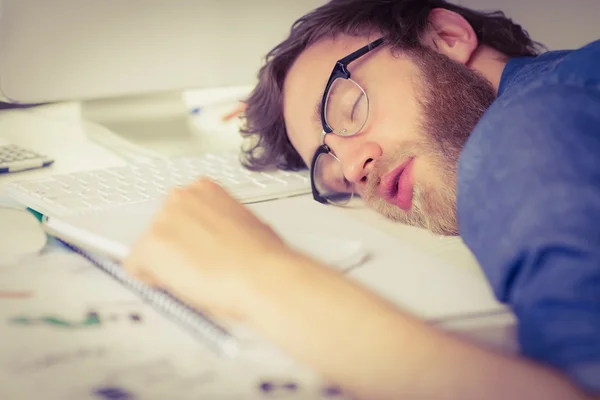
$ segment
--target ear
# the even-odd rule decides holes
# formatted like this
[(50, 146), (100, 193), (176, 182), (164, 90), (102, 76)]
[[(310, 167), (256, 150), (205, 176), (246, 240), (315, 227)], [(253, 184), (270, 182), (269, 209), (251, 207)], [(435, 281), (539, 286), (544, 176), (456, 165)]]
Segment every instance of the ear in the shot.
[(428, 18), (429, 25), (423, 38), (424, 44), (456, 61), (467, 65), (478, 45), (478, 40), (472, 26), (460, 15), (452, 11), (440, 8), (436, 8), (431, 11)]

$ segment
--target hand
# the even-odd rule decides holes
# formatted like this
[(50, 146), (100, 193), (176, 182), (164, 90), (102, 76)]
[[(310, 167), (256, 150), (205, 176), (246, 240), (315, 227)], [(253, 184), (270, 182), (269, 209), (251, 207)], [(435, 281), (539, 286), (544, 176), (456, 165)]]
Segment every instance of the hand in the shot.
[(189, 186), (173, 190), (168, 196), (162, 208), (154, 218), (149, 228), (134, 245), (130, 254), (123, 264), (132, 275), (154, 286), (162, 287), (193, 305), (216, 314), (243, 317), (245, 306), (252, 295), (248, 293), (258, 276), (269, 276), (269, 268), (278, 267), (285, 263), (287, 255), (294, 253), (271, 228), (262, 222), (218, 185), (210, 180), (203, 179)]

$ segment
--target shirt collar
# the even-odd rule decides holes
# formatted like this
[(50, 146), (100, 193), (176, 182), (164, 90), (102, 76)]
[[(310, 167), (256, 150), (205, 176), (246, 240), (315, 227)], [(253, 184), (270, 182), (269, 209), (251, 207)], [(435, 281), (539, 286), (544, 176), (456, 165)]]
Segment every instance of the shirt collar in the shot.
[(498, 96), (500, 96), (504, 93), (506, 89), (512, 85), (520, 71), (533, 61), (536, 58), (532, 57), (516, 57), (514, 58), (510, 58), (505, 67), (502, 73), (498, 89)]

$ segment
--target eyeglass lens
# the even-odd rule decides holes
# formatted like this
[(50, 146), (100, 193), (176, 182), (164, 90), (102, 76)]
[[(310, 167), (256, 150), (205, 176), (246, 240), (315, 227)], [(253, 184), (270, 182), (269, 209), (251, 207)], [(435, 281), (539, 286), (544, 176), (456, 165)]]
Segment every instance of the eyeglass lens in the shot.
[(343, 136), (349, 136), (358, 133), (363, 127), (367, 119), (369, 106), (367, 97), (365, 92), (356, 82), (351, 79), (338, 78), (333, 83), (330, 88), (325, 105), (325, 117), (326, 121), (336, 134)]
[(341, 163), (336, 157), (329, 153), (324, 153), (319, 155), (315, 163), (314, 173), (313, 177), (315, 186), (321, 196), (327, 199), (330, 203), (340, 205), (348, 203), (352, 199), (354, 192), (354, 184), (345, 179)]

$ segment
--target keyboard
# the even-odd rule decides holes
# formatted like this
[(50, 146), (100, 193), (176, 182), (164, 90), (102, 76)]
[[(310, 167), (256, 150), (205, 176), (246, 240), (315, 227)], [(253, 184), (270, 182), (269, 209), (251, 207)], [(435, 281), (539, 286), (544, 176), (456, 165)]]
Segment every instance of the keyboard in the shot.
[(223, 154), (207, 154), (200, 157), (184, 157), (135, 163), (112, 168), (57, 175), (42, 179), (14, 181), (7, 185), (7, 194), (24, 205), (49, 216), (62, 216), (76, 214), (90, 210), (97, 210), (163, 198), (173, 187), (187, 185), (202, 176), (207, 176), (219, 183), (235, 198), (242, 203), (250, 203), (304, 194), (311, 192), (309, 171), (281, 171), (257, 172), (248, 170), (241, 165), (237, 154)]
[(0, 173), (8, 173), (50, 166), (55, 160), (36, 152), (30, 149), (21, 147), (14, 144), (0, 142)]

